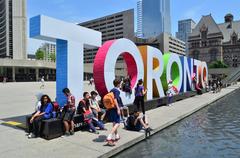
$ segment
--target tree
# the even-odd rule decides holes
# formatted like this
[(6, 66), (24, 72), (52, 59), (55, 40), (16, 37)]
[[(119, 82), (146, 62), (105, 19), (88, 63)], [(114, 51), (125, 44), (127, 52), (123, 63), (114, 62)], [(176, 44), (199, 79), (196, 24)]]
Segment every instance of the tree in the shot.
[(51, 61), (55, 62), (56, 60), (56, 54), (55, 53), (51, 53), (50, 56)]
[(219, 61), (216, 61), (212, 62), (209, 66), (209, 68), (228, 68), (228, 64), (227, 66), (224, 62), (217, 60)]
[(38, 60), (43, 60), (44, 58), (44, 53), (45, 55), (44, 51), (43, 51), (39, 49), (38, 49), (36, 53), (35, 53), (37, 61)]

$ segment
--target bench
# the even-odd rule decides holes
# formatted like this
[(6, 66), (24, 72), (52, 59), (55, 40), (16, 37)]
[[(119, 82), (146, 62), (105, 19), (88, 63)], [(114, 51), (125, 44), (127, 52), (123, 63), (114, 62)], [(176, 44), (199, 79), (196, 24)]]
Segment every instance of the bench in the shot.
[[(50, 118), (52, 119), (44, 120), (42, 121), (40, 135), (43, 138), (48, 140), (56, 138), (62, 136), (64, 133), (64, 127), (62, 119), (56, 118)], [(78, 115), (78, 114), (74, 116), (74, 122), (75, 124), (74, 131), (77, 131), (85, 129), (87, 126), (87, 125), (84, 121), (83, 115)], [(27, 115), (26, 118), (26, 130), (24, 130), (28, 133), (30, 132), (29, 129), (29, 123), (32, 115)]]

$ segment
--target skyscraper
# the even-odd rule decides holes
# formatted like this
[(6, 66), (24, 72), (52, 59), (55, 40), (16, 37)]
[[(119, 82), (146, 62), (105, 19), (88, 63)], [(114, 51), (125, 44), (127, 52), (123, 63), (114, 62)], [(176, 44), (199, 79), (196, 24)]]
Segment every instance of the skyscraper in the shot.
[(181, 40), (185, 42), (186, 44), (186, 55), (188, 55), (188, 37), (192, 32), (196, 25), (196, 23), (191, 19), (185, 19), (187, 20), (182, 20), (178, 21), (178, 32), (176, 32), (176, 37)]
[(192, 34), (192, 31), (194, 28), (196, 24), (192, 19), (185, 19), (187, 20), (182, 20), (178, 21), (178, 32), (176, 32), (176, 37), (181, 40), (185, 42), (189, 41), (188, 40), (188, 36), (191, 32)]
[(26, 0), (0, 0), (0, 58), (24, 59), (26, 59), (27, 55), (26, 54), (26, 39), (27, 41), (26, 34)]
[(159, 35), (164, 32), (167, 33), (171, 34), (171, 25), (170, 6), (170, 0), (139, 0), (137, 6), (138, 11), (137, 15), (138, 15), (137, 20), (138, 24), (137, 33), (138, 37), (143, 38), (148, 38), (155, 37)]

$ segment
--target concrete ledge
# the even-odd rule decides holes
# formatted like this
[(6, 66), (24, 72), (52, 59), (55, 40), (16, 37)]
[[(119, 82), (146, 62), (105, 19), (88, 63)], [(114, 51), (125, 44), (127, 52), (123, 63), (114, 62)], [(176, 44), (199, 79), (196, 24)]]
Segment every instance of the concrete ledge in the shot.
[[(110, 124), (106, 124), (107, 131), (100, 131), (99, 135), (94, 134), (82, 131), (77, 132), (71, 137), (62, 137), (48, 141), (40, 138), (29, 140), (26, 136), (24, 131), (20, 130), (0, 124), (0, 132), (1, 130), (0, 139), (4, 142), (0, 147), (0, 151), (1, 157), (6, 157), (10, 158), (15, 157), (22, 157), (26, 158), (39, 157), (39, 149), (44, 149), (44, 153), (40, 153), (42, 157), (61, 158), (65, 158), (67, 156), (73, 158), (78, 158), (82, 156), (86, 158), (101, 157), (110, 157), (144, 140), (145, 136), (144, 132), (136, 132), (123, 129), (123, 123), (118, 130), (121, 138), (115, 147), (111, 147), (105, 146), (106, 144), (105, 140), (111, 129), (112, 125)], [(182, 100), (181, 98), (177, 98), (181, 100), (176, 102), (170, 107), (164, 106), (157, 107), (154, 103), (163, 103), (163, 100), (155, 99), (148, 103), (146, 103), (146, 109), (153, 107), (155, 109), (147, 111), (147, 115), (149, 120), (150, 126), (154, 129), (153, 134), (175, 123), (197, 111), (213, 102), (214, 102), (221, 98), (230, 94), (240, 87), (240, 83), (223, 89), (220, 93), (206, 93), (202, 95), (199, 95)], [(14, 84), (3, 84), (0, 86), (3, 93), (1, 93), (1, 105), (9, 105), (0, 107), (2, 112), (0, 118), (5, 118), (11, 116), (23, 115), (27, 113), (31, 113), (34, 105), (34, 94), (39, 91), (39, 83), (20, 83)], [(42, 92), (49, 94), (53, 99), (55, 96), (55, 84), (46, 82), (46, 88)], [(25, 93), (22, 93), (21, 89), (25, 89)], [(86, 89), (86, 91), (91, 91), (91, 89)], [(10, 94), (15, 97), (9, 97)], [(6, 120), (0, 120), (1, 123)]]
[[(217, 101), (220, 99), (229, 95), (239, 88), (239, 84), (233, 87), (229, 87), (225, 89), (223, 89), (221, 93), (211, 94), (207, 93), (202, 96), (195, 96), (203, 99), (209, 95), (215, 95), (214, 97), (210, 98), (204, 103), (197, 106), (189, 111), (187, 111), (180, 115), (175, 117), (171, 117), (170, 121), (168, 121), (156, 127), (153, 127), (153, 132), (152, 130), (151, 135), (153, 135), (162, 130), (172, 125), (181, 120), (198, 111), (212, 103)], [(145, 136), (146, 135), (142, 134), (141, 135), (131, 140), (130, 140), (124, 144), (121, 145), (98, 157), (101, 158), (110, 157), (115, 155), (119, 153), (124, 150), (125, 150), (142, 141), (145, 140)], [(171, 107), (168, 108), (173, 108), (179, 103), (173, 103), (175, 104)], [(151, 110), (152, 111), (147, 112), (147, 114), (152, 113), (154, 113), (154, 110)], [(151, 120), (151, 114), (150, 115), (150, 124), (151, 124), (153, 120)], [(188, 98), (191, 99), (197, 99), (194, 97), (192, 98)], [(160, 109), (155, 109), (155, 110), (159, 110)], [(226, 92), (224, 91), (229, 90)]]

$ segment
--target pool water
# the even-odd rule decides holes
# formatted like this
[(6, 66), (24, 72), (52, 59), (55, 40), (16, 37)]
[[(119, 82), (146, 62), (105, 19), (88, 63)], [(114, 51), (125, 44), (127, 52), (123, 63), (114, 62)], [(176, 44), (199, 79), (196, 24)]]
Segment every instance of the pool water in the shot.
[(128, 149), (115, 156), (117, 158), (133, 157), (138, 158), (240, 158), (240, 90), (238, 89), (233, 93), (225, 97), (201, 110), (188, 117), (177, 123), (165, 129), (154, 135), (148, 139), (143, 141)]

